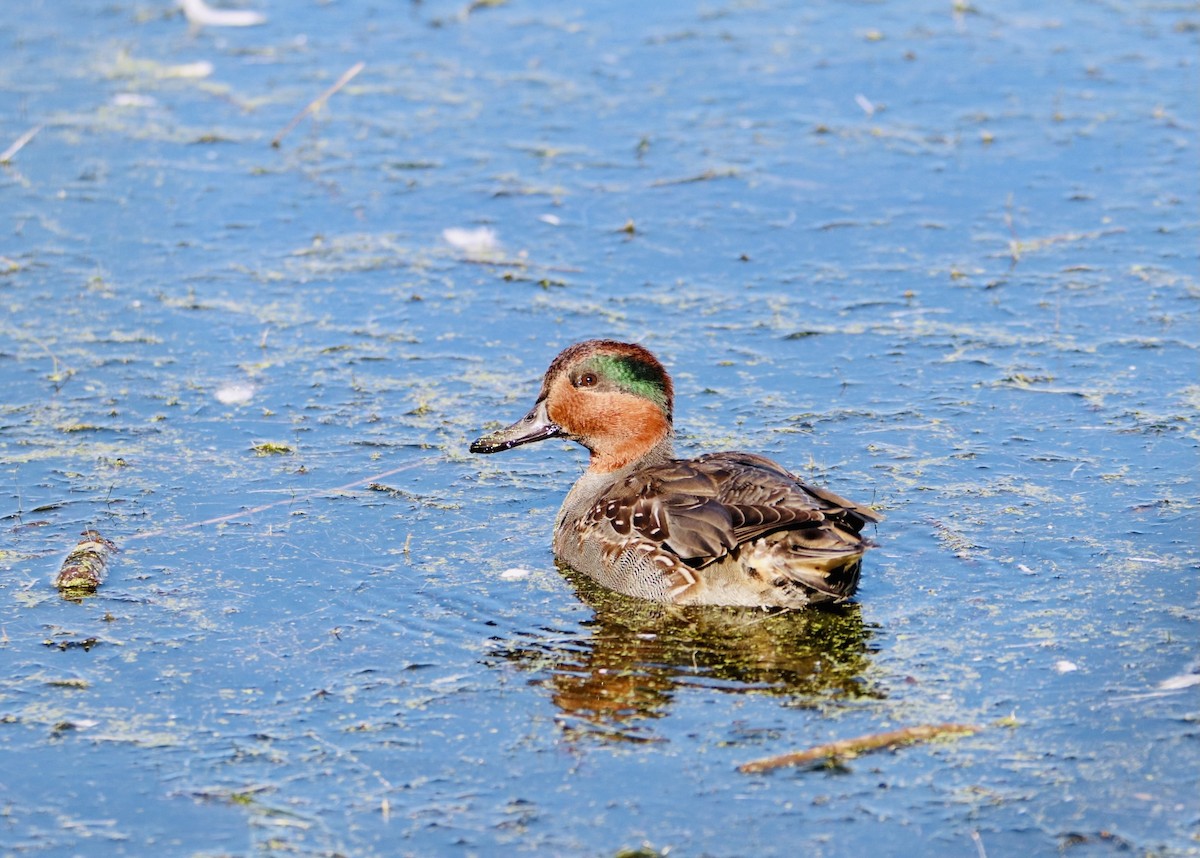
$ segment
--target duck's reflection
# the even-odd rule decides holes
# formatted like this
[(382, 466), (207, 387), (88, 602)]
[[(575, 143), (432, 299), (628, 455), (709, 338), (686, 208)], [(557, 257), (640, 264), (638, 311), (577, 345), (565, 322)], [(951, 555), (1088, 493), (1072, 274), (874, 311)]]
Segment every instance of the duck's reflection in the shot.
[(857, 605), (774, 613), (743, 609), (666, 606), (623, 597), (567, 570), (579, 596), (595, 610), (595, 616), (574, 633), (547, 630), (502, 642), (497, 655), (541, 675), (534, 682), (548, 689), (568, 728), (593, 732), (598, 730), (625, 739), (654, 738), (643, 730), (643, 720), (665, 715), (677, 690), (684, 686), (704, 686), (734, 693), (758, 692), (789, 697), (789, 705), (816, 706), (836, 700), (883, 696), (864, 677), (871, 659), (870, 630), (863, 622)]

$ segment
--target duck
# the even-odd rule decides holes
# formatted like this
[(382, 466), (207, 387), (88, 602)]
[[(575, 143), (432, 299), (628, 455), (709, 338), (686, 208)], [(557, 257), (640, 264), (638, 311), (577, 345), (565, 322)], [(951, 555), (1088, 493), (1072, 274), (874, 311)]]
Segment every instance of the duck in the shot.
[(626, 596), (673, 605), (713, 605), (790, 609), (849, 600), (857, 591), (864, 552), (873, 544), (861, 532), (884, 519), (878, 511), (807, 483), (767, 457), (745, 452), (714, 452), (687, 459), (674, 457), (674, 384), (661, 362), (642, 345), (598, 338), (571, 345), (556, 356), (546, 370), (535, 403), (525, 416), (470, 443), (471, 453), (490, 454), (549, 439), (564, 438), (580, 444), (591, 454), (587, 468), (567, 494), (556, 517), (552, 545), (556, 562)]

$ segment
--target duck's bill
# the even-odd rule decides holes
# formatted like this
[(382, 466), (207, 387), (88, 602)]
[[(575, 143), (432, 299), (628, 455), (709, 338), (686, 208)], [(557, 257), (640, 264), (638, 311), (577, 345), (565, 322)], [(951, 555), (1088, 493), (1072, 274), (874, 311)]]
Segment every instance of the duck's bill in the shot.
[(545, 400), (542, 400), (524, 417), (507, 427), (477, 439), (470, 446), (470, 452), (484, 454), (499, 452), (521, 445), (564, 435), (563, 430), (549, 418), (546, 412)]

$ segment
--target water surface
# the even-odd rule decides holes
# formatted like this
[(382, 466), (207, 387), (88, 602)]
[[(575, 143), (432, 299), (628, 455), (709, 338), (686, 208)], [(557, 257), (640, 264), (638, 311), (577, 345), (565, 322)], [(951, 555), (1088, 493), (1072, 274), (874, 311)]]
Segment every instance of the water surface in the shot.
[[(0, 732), (0, 842), (10, 855), (609, 854), (634, 847), (682, 855), (1180, 855), (1200, 852), (1197, 731), (1198, 201), (1198, 9), (1192, 4), (703, 3), (259, 3), (263, 27), (195, 30), (168, 3), (68, 3), (33, 3), (0, 12), (0, 148), (41, 127), (0, 171)], [(750, 449), (886, 513), (855, 606), (831, 612), (672, 611), (615, 598), (561, 575), (548, 552), (552, 518), (585, 453), (556, 441), (489, 458), (466, 454), (468, 440), (528, 409), (545, 366), (561, 347), (595, 335), (640, 340), (675, 374), (681, 450)], [(858, 735), (941, 721), (980, 724), (978, 735), (812, 768), (744, 776), (740, 763)], [(89, 526), (120, 545), (98, 596), (66, 601), (49, 585), (65, 554)], [(272, 148), (288, 121), (359, 61), (364, 70)], [(492, 250), (455, 248), (444, 229), (493, 230)]]

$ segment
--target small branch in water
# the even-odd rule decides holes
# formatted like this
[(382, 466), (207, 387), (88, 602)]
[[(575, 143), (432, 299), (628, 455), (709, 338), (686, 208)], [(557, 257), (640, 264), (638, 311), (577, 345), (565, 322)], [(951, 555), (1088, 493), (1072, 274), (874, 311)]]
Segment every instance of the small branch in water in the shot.
[(922, 725), (823, 744), (804, 751), (785, 754), (753, 761), (739, 766), (738, 771), (744, 773), (755, 773), (769, 771), (783, 767), (827, 762), (854, 756), (862, 753), (951, 736), (968, 735), (978, 732), (981, 728), (973, 725), (947, 723), (938, 725)]
[(499, 7), (506, 4), (509, 0), (472, 0), (459, 14), (459, 19), (464, 20), (474, 12), (480, 9)]
[(0, 164), (8, 164), (16, 154), (38, 134), (44, 126), (40, 124), (31, 128), (22, 135), (0, 155)]
[(283, 139), (294, 129), (305, 116), (314, 113), (322, 107), (326, 101), (358, 75), (366, 65), (361, 61), (350, 68), (327, 90), (311, 102), (292, 119), (288, 124), (271, 142), (272, 148), (279, 148)]
[(668, 179), (661, 179), (653, 181), (650, 186), (655, 188), (696, 183), (726, 178), (735, 178), (740, 174), (736, 168), (717, 169), (711, 168), (701, 173), (680, 178)]

